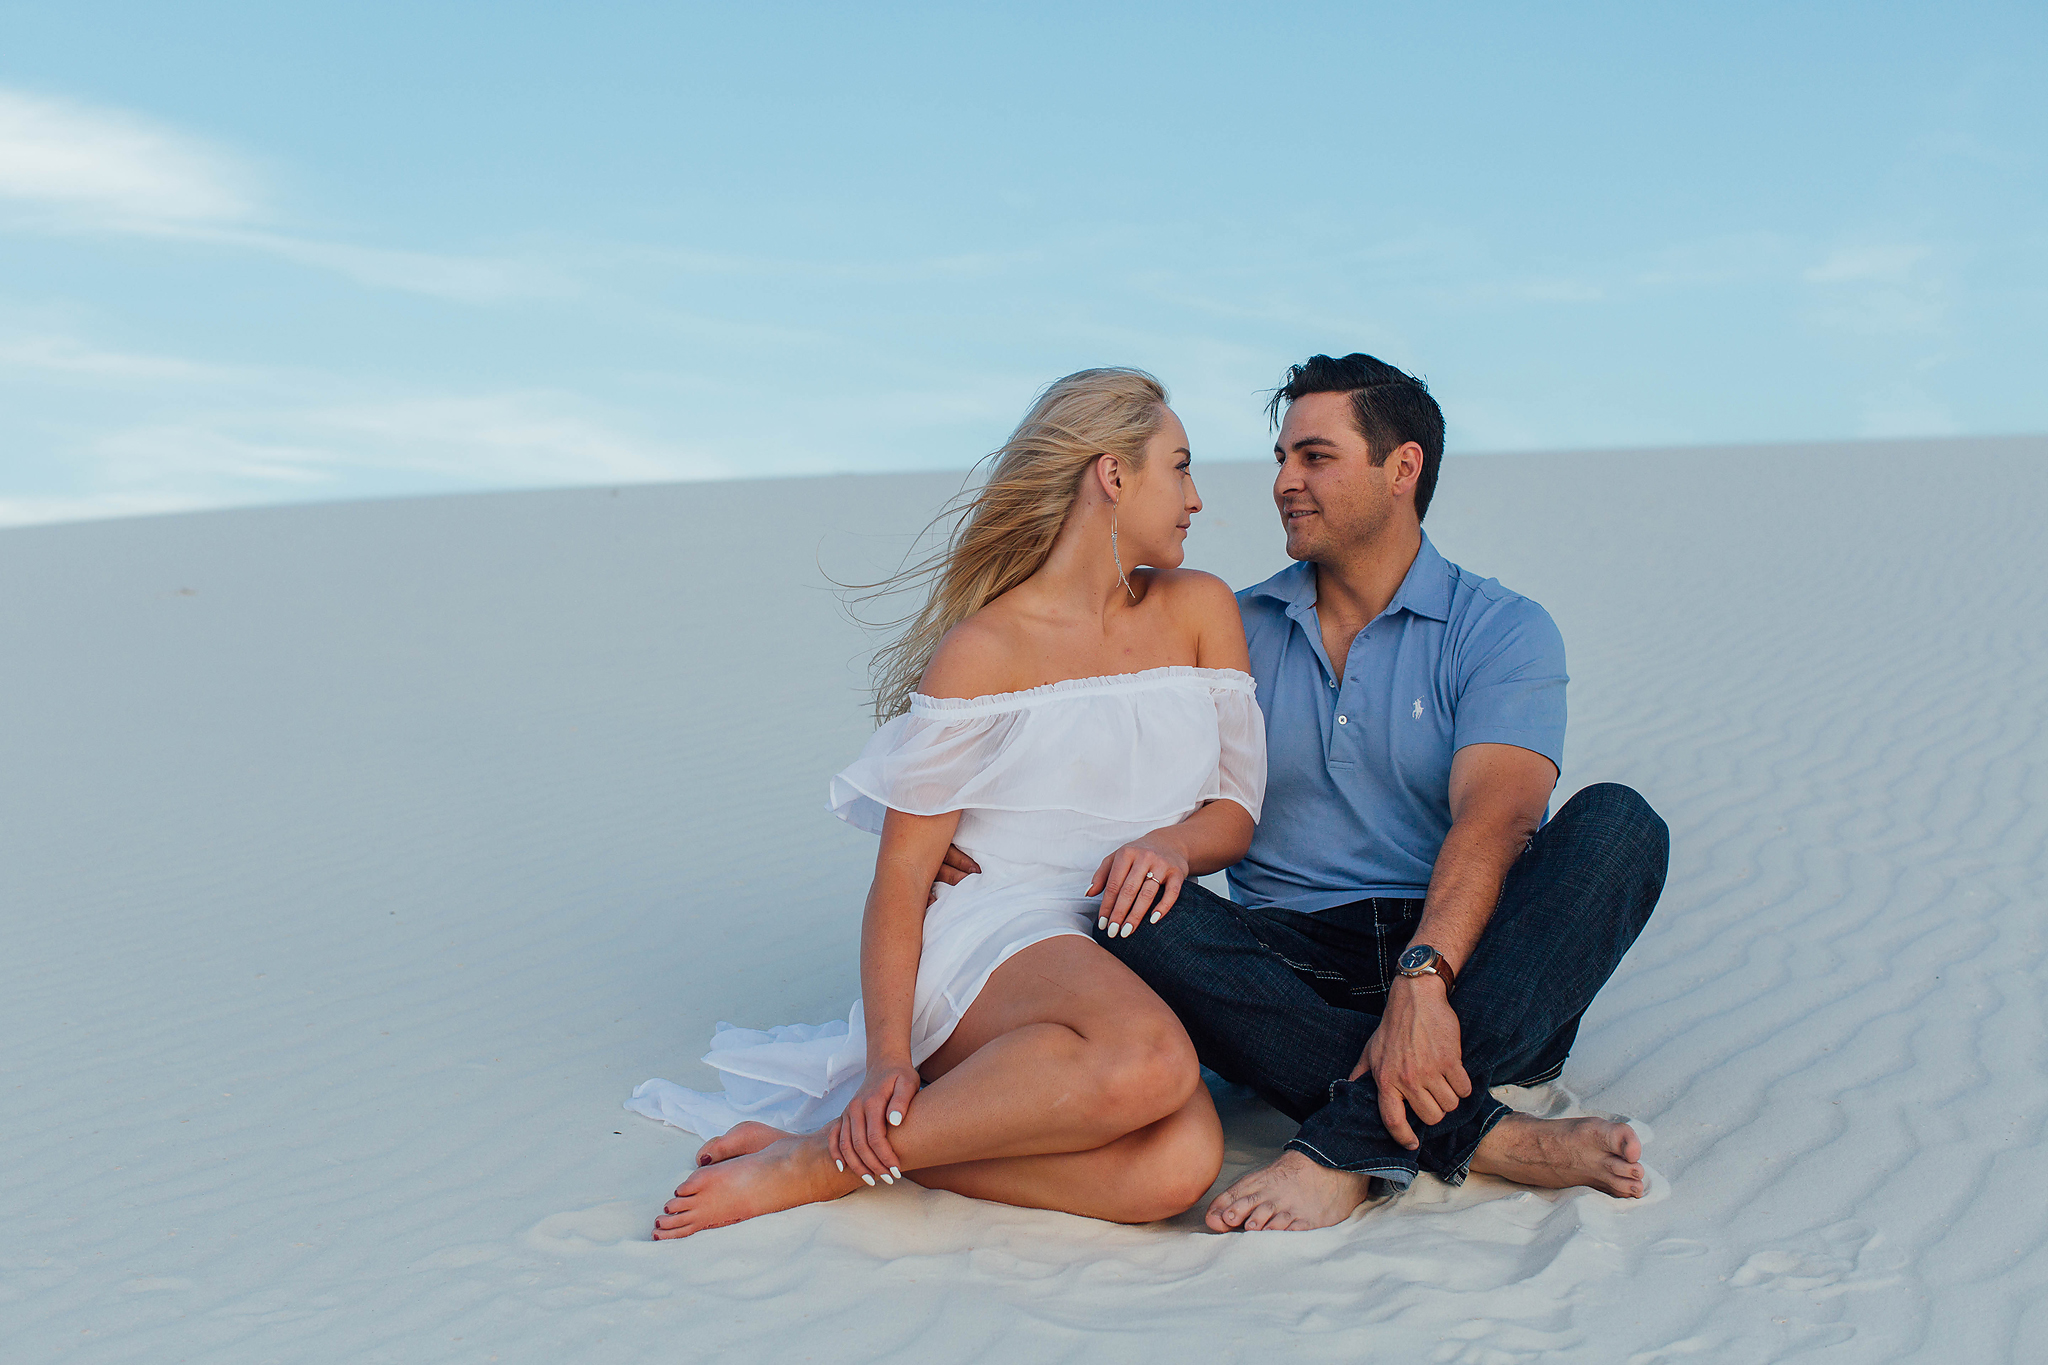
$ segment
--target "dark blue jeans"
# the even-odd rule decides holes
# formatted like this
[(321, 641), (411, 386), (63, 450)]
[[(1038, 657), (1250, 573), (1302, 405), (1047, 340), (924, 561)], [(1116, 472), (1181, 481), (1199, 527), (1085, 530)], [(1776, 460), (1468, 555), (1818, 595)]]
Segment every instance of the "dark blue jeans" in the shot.
[(1328, 1167), (1380, 1177), (1405, 1188), (1420, 1168), (1461, 1184), (1480, 1140), (1510, 1110), (1488, 1093), (1490, 1085), (1539, 1083), (1559, 1075), (1584, 1013), (1646, 923), (1662, 890), (1668, 865), (1669, 829), (1643, 799), (1628, 787), (1603, 783), (1578, 792), (1534, 837), (1507, 874), (1498, 906), (1449, 999), (1460, 1021), (1464, 1064), (1473, 1086), (1472, 1094), (1437, 1124), (1414, 1123), (1420, 1151), (1403, 1149), (1385, 1129), (1372, 1076), (1346, 1080), (1379, 1021), (1397, 957), (1421, 917), (1422, 900), (1370, 899), (1312, 914), (1243, 907), (1188, 881), (1170, 914), (1124, 938), (1098, 940), (1146, 981), (1183, 1020), (1206, 1067), (1257, 1092), (1302, 1125), (1289, 1147)]

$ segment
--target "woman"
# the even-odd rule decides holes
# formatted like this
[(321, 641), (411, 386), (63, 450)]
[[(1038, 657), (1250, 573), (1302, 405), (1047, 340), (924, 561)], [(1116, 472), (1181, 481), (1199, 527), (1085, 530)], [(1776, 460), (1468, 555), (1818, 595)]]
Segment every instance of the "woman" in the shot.
[[(672, 1238), (900, 1178), (981, 1198), (1135, 1223), (1173, 1216), (1201, 1197), (1221, 1167), (1222, 1134), (1185, 1029), (1150, 990), (1090, 937), (1091, 927), (1127, 935), (1172, 907), (1183, 879), (1228, 867), (1248, 848), (1265, 781), (1264, 738), (1235, 600), (1219, 579), (1180, 568), (1190, 517), (1200, 510), (1185, 432), (1156, 379), (1131, 369), (1083, 370), (1048, 387), (1001, 450), (943, 555), (908, 578), (931, 574), (934, 590), (906, 633), (876, 656), (878, 733), (830, 789), (834, 813), (882, 837), (861, 936), (862, 995), (845, 1026), (721, 1031), (707, 1060), (727, 1076), (724, 1096), (698, 1095), (657, 1080), (639, 1087), (628, 1107), (715, 1136), (655, 1224), (655, 1238)], [(952, 886), (933, 886), (950, 843), (981, 869)]]

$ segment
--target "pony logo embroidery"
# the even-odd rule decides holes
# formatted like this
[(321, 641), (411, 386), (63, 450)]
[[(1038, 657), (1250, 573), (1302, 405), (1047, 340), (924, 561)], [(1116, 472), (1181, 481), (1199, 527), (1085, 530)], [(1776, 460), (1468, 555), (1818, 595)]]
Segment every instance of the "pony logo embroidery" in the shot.
[(1424, 708), (1421, 698), (1416, 698), (1413, 704), (1412, 717), (1416, 720), (1421, 720), (1424, 715)]

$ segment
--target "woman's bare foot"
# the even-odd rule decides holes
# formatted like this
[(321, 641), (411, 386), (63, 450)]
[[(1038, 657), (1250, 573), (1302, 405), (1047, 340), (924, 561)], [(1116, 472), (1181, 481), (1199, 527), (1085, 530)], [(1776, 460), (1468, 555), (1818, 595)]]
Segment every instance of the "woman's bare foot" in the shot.
[(860, 1177), (835, 1170), (823, 1133), (779, 1138), (756, 1153), (734, 1156), (699, 1169), (681, 1185), (655, 1222), (653, 1237), (657, 1240), (676, 1238), (807, 1203), (834, 1199), (861, 1187)]
[(1325, 1168), (1299, 1152), (1287, 1149), (1276, 1161), (1240, 1177), (1211, 1203), (1204, 1220), (1213, 1231), (1304, 1230), (1327, 1227), (1342, 1221), (1367, 1198), (1371, 1177)]
[(758, 1122), (748, 1121), (736, 1125), (724, 1135), (707, 1141), (697, 1155), (698, 1166), (708, 1165), (735, 1157), (759, 1152), (774, 1142), (793, 1136), (787, 1132)]
[(1473, 1171), (1540, 1188), (1562, 1188), (1585, 1185), (1622, 1198), (1641, 1198), (1646, 1190), (1646, 1178), (1640, 1162), (1641, 1140), (1627, 1123), (1591, 1118), (1545, 1120), (1522, 1114), (1510, 1114), (1489, 1131), (1476, 1150), (1470, 1167)]

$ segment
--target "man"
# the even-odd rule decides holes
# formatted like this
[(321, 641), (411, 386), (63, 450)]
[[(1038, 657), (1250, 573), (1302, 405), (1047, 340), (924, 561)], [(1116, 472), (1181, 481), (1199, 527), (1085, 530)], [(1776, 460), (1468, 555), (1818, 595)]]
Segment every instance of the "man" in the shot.
[(1625, 1198), (1644, 1193), (1639, 1139), (1625, 1124), (1517, 1115), (1488, 1094), (1494, 1084), (1536, 1084), (1559, 1074), (1585, 1010), (1643, 927), (1661, 891), (1668, 863), (1667, 827), (1633, 790), (1608, 784), (1585, 788), (1545, 822), (1563, 748), (1566, 680), (1561, 636), (1541, 606), (1443, 560), (1420, 529), (1438, 478), (1445, 425), (1424, 383), (1370, 356), (1356, 354), (1295, 365), (1270, 405), (1279, 427), (1274, 494), (1294, 565), (1238, 595), (1268, 731), (1269, 781), (1261, 824), (1224, 900), (1189, 879), (1168, 915), (1134, 934), (1099, 937), (1178, 1012), (1208, 1067), (1255, 1090), (1302, 1125), (1278, 1160), (1239, 1179), (1212, 1203), (1206, 1219), (1215, 1230), (1310, 1229), (1341, 1221), (1367, 1197), (1373, 1177), (1404, 1188), (1421, 1168), (1458, 1184), (1470, 1169), (1545, 1188), (1585, 1184)]

